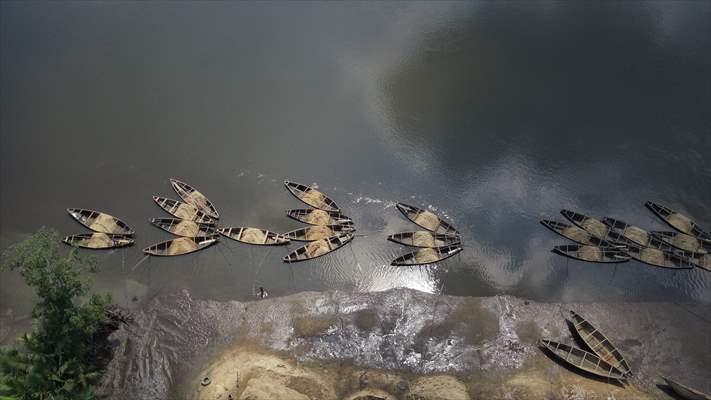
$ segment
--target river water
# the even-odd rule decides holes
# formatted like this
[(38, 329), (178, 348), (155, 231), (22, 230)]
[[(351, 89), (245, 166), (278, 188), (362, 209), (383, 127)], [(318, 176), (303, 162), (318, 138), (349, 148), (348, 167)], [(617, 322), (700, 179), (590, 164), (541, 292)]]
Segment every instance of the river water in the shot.
[[(552, 246), (566, 242), (538, 224), (540, 218), (564, 219), (557, 212), (566, 207), (597, 217), (611, 216), (651, 230), (667, 230), (642, 204), (651, 199), (693, 216), (702, 226), (711, 227), (711, 5), (707, 2), (666, 2), (346, 3), (34, 2), (1, 4), (0, 249), (44, 225), (69, 235), (86, 231), (63, 211), (68, 207), (98, 209), (120, 217), (137, 231), (136, 245), (126, 250), (94, 253), (104, 265), (94, 284), (123, 305), (173, 288), (189, 288), (196, 297), (245, 300), (261, 284), (275, 297), (305, 290), (377, 291), (402, 286), (435, 293), (482, 296), (504, 293), (545, 301), (656, 300), (711, 303), (711, 273), (700, 270), (668, 271), (630, 262), (615, 266), (577, 262), (550, 253)], [(361, 235), (350, 246), (314, 261), (290, 265), (281, 262), (287, 248), (257, 248), (226, 240), (195, 255), (142, 261), (141, 249), (170, 237), (147, 222), (150, 217), (168, 217), (151, 200), (152, 194), (177, 198), (167, 180), (173, 176), (194, 185), (216, 204), (224, 226), (258, 226), (282, 233), (300, 226), (283, 211), (303, 206), (283, 188), (283, 179), (318, 185), (354, 219)], [(442, 213), (462, 232), (466, 248), (460, 255), (436, 266), (390, 267), (389, 261), (408, 250), (385, 240), (387, 234), (416, 229), (393, 206), (398, 200)], [(17, 317), (28, 313), (33, 298), (15, 274), (2, 273), (0, 311)]]

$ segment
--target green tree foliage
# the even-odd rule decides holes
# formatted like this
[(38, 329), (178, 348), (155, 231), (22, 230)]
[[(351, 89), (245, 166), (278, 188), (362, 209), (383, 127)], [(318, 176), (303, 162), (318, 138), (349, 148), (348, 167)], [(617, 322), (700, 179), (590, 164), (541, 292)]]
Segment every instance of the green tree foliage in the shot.
[(33, 288), (39, 299), (32, 312), (33, 326), (31, 333), (23, 335), (18, 342), (19, 348), (4, 348), (0, 350), (0, 400), (10, 399), (25, 400), (85, 400), (94, 399), (92, 384), (100, 374), (90, 362), (92, 338), (106, 318), (106, 309), (110, 302), (110, 296), (89, 295), (90, 283), (87, 277), (89, 272), (96, 272), (98, 263), (93, 259), (80, 256), (75, 248), (66, 253), (61, 247), (59, 234), (54, 230), (43, 228), (27, 239), (9, 248), (3, 255), (2, 268), (17, 270), (29, 286)]

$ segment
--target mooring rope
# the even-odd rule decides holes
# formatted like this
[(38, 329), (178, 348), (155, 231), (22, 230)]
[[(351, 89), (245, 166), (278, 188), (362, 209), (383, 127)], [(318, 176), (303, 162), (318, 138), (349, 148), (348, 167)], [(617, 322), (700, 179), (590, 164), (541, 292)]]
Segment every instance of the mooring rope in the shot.
[(253, 294), (255, 292), (255, 288), (258, 281), (259, 283), (258, 276), (259, 278), (259, 273), (267, 257), (270, 253), (272, 249), (268, 248), (264, 256), (259, 264), (257, 264), (252, 287)]
[(131, 273), (132, 272), (142, 263), (147, 259), (149, 259), (150, 255), (146, 255), (138, 261), (131, 269)]

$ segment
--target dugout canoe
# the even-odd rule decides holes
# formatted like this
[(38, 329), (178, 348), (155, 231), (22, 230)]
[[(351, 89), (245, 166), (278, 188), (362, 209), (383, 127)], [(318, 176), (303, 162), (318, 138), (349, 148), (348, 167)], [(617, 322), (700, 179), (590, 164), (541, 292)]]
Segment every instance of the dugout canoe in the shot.
[(662, 377), (669, 387), (676, 393), (680, 396), (685, 399), (692, 400), (711, 400), (711, 395), (702, 392), (677, 382), (669, 378)]
[(328, 211), (339, 211), (339, 209), (335, 202), (328, 197), (323, 193), (312, 187), (298, 183), (287, 181), (284, 182), (287, 189), (297, 198), (306, 204), (317, 209)]
[(177, 256), (192, 253), (206, 248), (218, 242), (217, 236), (211, 237), (197, 237), (193, 238), (189, 237), (182, 237), (162, 242), (146, 248), (143, 251), (144, 253), (155, 256)]
[(294, 241), (312, 241), (324, 239), (334, 236), (337, 236), (342, 234), (354, 232), (355, 230), (354, 226), (350, 225), (324, 225), (322, 226), (313, 226), (297, 229), (283, 234), (284, 237)]
[(626, 379), (622, 373), (606, 362), (594, 354), (572, 346), (546, 339), (539, 339), (538, 344), (545, 349), (564, 362), (576, 368), (598, 376), (622, 381)]
[(229, 238), (243, 243), (255, 245), (284, 245), (290, 242), (288, 238), (270, 231), (262, 229), (250, 227), (226, 227), (217, 229), (218, 233)]
[(563, 209), (565, 210), (561, 210), (561, 214), (567, 219), (577, 226), (583, 229), (600, 239), (605, 240), (610, 229), (600, 220), (572, 211)]
[(215, 236), (217, 233), (213, 224), (211, 223), (199, 223), (189, 220), (174, 218), (154, 218), (149, 221), (157, 227), (177, 236), (190, 237), (202, 237)]
[(170, 183), (175, 191), (185, 203), (189, 204), (194, 206), (204, 213), (212, 218), (219, 219), (219, 214), (212, 202), (203, 194), (195, 189), (195, 188), (179, 180), (171, 178)]
[(686, 257), (680, 254), (666, 251), (655, 248), (640, 246), (629, 246), (623, 251), (634, 259), (646, 264), (657, 267), (673, 269), (690, 269), (694, 268), (694, 264)]
[(326, 239), (322, 239), (311, 242), (295, 250), (283, 258), (283, 262), (290, 263), (299, 262), (314, 259), (332, 252), (340, 248), (352, 240), (354, 236), (351, 233), (338, 236), (334, 236)]
[(612, 244), (593, 235), (587, 231), (575, 225), (571, 225), (552, 220), (547, 220), (545, 219), (540, 221), (541, 224), (552, 231), (562, 236), (579, 244), (586, 245), (609, 247)]
[(67, 208), (67, 211), (73, 218), (86, 227), (96, 232), (111, 234), (132, 235), (135, 233), (126, 223), (111, 215), (93, 210), (77, 208)]
[(290, 209), (286, 211), (287, 216), (300, 222), (312, 225), (322, 226), (335, 225), (353, 225), (353, 221), (348, 217), (337, 211), (327, 211), (316, 209)]
[(602, 263), (616, 263), (628, 261), (630, 257), (621, 250), (623, 249), (616, 247), (605, 247), (585, 245), (575, 244), (571, 244), (567, 245), (555, 246), (552, 251), (557, 254), (574, 259), (582, 261)]
[(580, 315), (571, 310), (570, 315), (571, 321), (576, 332), (587, 346), (600, 358), (607, 363), (612, 366), (626, 376), (631, 374), (631, 370), (628, 364), (622, 355), (606, 336)]
[(460, 245), (461, 241), (460, 237), (455, 235), (436, 234), (428, 231), (417, 231), (413, 232), (406, 232), (393, 234), (388, 236), (387, 240), (400, 244), (413, 247), (430, 248)]
[(652, 231), (651, 234), (661, 240), (682, 251), (696, 253), (711, 253), (711, 240), (708, 240), (685, 234), (680, 232), (658, 231)]
[(98, 232), (93, 233), (89, 233), (72, 235), (64, 237), (62, 241), (67, 244), (83, 248), (92, 249), (108, 249), (124, 247), (134, 244), (133, 238), (129, 235), (109, 234)]
[(408, 219), (417, 225), (427, 230), (435, 233), (444, 234), (455, 235), (459, 236), (460, 234), (455, 228), (435, 214), (429, 211), (423, 210), (413, 206), (402, 203), (397, 203), (396, 206), (399, 211)]
[(669, 208), (654, 202), (648, 201), (644, 205), (663, 221), (676, 230), (682, 233), (704, 239), (711, 240), (711, 233), (702, 229), (692, 220), (688, 217)]
[(408, 253), (397, 258), (391, 262), (391, 266), (406, 266), (430, 264), (442, 261), (457, 254), (462, 251), (462, 248), (457, 246), (441, 246), (443, 247), (429, 248), (422, 248), (414, 252)]
[(170, 214), (178, 218), (193, 221), (199, 223), (205, 223), (210, 224), (215, 222), (206, 214), (193, 205), (167, 198), (158, 196), (153, 196), (153, 200), (157, 203), (156, 204)]

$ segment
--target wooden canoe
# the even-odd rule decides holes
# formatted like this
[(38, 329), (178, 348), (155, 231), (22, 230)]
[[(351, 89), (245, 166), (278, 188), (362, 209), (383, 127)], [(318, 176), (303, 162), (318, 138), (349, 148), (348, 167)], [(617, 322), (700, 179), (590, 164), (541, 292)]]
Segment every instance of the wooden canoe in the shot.
[(605, 335), (604, 335), (590, 323), (578, 314), (571, 310), (570, 312), (571, 320), (576, 331), (585, 344), (599, 357), (604, 361), (619, 371), (625, 376), (631, 374), (631, 370), (627, 362), (621, 354)]
[(98, 232), (94, 233), (89, 233), (66, 236), (63, 240), (64, 243), (74, 246), (90, 249), (107, 249), (123, 247), (131, 245), (135, 242), (132, 237), (128, 235), (109, 234)]
[(153, 196), (153, 200), (162, 208), (167, 212), (175, 217), (201, 223), (213, 223), (213, 220), (207, 215), (194, 206), (192, 205), (167, 198), (158, 196)]
[(312, 187), (297, 183), (288, 181), (283, 182), (287, 189), (297, 198), (306, 204), (317, 209), (328, 211), (339, 211), (339, 209), (335, 202), (329, 198), (323, 193)]
[(430, 264), (437, 263), (455, 255), (462, 251), (462, 248), (457, 246), (441, 246), (443, 247), (429, 248), (422, 248), (416, 251), (400, 256), (391, 262), (391, 266), (406, 266)]
[(711, 240), (711, 233), (708, 232), (702, 229), (692, 220), (688, 217), (664, 206), (650, 201), (646, 201), (645, 206), (664, 222), (678, 231), (682, 233), (704, 239)]
[(678, 232), (653, 231), (651, 234), (656, 237), (676, 248), (687, 252), (698, 253), (711, 253), (711, 240), (702, 239), (697, 237)]
[(711, 400), (711, 395), (704, 393), (681, 384), (669, 378), (662, 377), (665, 381), (669, 387), (671, 387), (673, 391), (683, 398), (690, 400)]
[(561, 210), (561, 214), (567, 219), (577, 226), (585, 230), (600, 239), (605, 240), (610, 229), (602, 221), (570, 210)]
[(283, 258), (283, 261), (287, 263), (292, 263), (310, 260), (332, 252), (345, 245), (353, 239), (353, 234), (343, 234), (345, 235), (336, 236), (311, 242), (306, 245), (295, 250)]
[(402, 203), (397, 203), (396, 206), (399, 211), (408, 219), (417, 225), (429, 231), (440, 234), (459, 235), (461, 234), (452, 226), (430, 211), (423, 210), (413, 206)]
[(337, 211), (327, 211), (315, 209), (289, 209), (287, 212), (287, 216), (300, 222), (312, 225), (322, 226), (333, 225), (353, 225), (353, 221), (348, 217)]
[(549, 351), (559, 359), (576, 368), (601, 377), (619, 380), (626, 380), (625, 376), (611, 365), (604, 361), (594, 354), (572, 346), (546, 339), (539, 339), (538, 344)]
[(204, 249), (218, 242), (217, 236), (211, 237), (197, 237), (193, 238), (189, 237), (182, 237), (159, 243), (144, 249), (143, 252), (150, 255), (159, 256), (175, 256), (187, 254)]
[(560, 255), (582, 261), (604, 263), (616, 263), (628, 261), (630, 257), (623, 252), (619, 247), (604, 247), (576, 244), (572, 244), (570, 245), (563, 245), (554, 247), (552, 251)]
[(334, 236), (337, 236), (346, 233), (350, 233), (355, 231), (354, 225), (325, 225), (323, 226), (313, 226), (297, 229), (283, 234), (284, 237), (294, 241), (312, 241), (324, 239)]
[(176, 179), (171, 178), (170, 181), (172, 186), (175, 191), (185, 203), (189, 204), (194, 206), (207, 215), (215, 219), (219, 219), (219, 214), (215, 207), (206, 196), (189, 185)]
[(540, 221), (541, 224), (552, 231), (562, 236), (579, 244), (597, 246), (608, 247), (612, 244), (595, 236), (587, 231), (575, 225), (571, 225), (552, 220), (547, 220), (545, 219)]
[(186, 237), (202, 237), (215, 236), (217, 233), (213, 224), (209, 223), (199, 223), (189, 220), (174, 218), (154, 218), (149, 221), (154, 225), (174, 235)]
[(116, 217), (97, 211), (87, 209), (75, 208), (67, 208), (67, 211), (73, 218), (86, 227), (96, 232), (111, 234), (133, 235), (134, 231), (125, 223)]
[(698, 267), (711, 272), (711, 254), (707, 253), (685, 253), (690, 263)]
[(227, 227), (216, 229), (220, 234), (229, 238), (243, 243), (255, 245), (284, 245), (290, 242), (288, 238), (270, 231), (262, 229), (249, 227)]
[(688, 258), (680, 254), (666, 251), (655, 248), (640, 246), (629, 246), (623, 251), (634, 259), (643, 263), (653, 266), (672, 269), (689, 269), (694, 268), (694, 264), (692, 264)]
[(393, 234), (388, 236), (387, 240), (400, 244), (408, 246), (426, 248), (432, 248), (446, 246), (451, 246), (460, 245), (461, 239), (459, 236), (453, 235), (438, 234), (427, 231), (416, 231), (414, 232), (406, 232)]
[(650, 247), (657, 247), (655, 246), (650, 246), (650, 242), (654, 239), (649, 232), (636, 226), (630, 225), (620, 220), (605, 217), (602, 222), (611, 229), (616, 231), (633, 243), (641, 246)]

